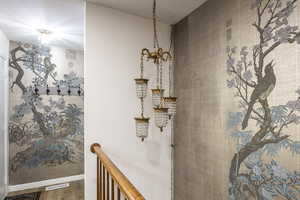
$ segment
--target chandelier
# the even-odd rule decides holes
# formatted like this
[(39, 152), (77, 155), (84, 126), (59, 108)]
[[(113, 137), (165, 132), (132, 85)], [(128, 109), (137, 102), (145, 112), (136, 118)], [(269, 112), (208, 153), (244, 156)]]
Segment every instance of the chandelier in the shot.
[(177, 98), (171, 95), (171, 88), (169, 88), (169, 98), (164, 96), (165, 90), (163, 87), (163, 69), (166, 63), (169, 63), (169, 87), (172, 85), (171, 80), (171, 68), (173, 63), (171, 54), (172, 42), (172, 38), (171, 36), (170, 49), (166, 51), (162, 49), (159, 44), (157, 29), (156, 0), (153, 0), (153, 19), (154, 41), (154, 48), (152, 52), (148, 48), (144, 48), (141, 50), (140, 61), (140, 77), (135, 80), (137, 97), (140, 99), (141, 105), (141, 116), (135, 118), (136, 128), (136, 135), (143, 140), (148, 137), (148, 133), (149, 125), (150, 118), (144, 116), (144, 100), (147, 96), (148, 87), (149, 79), (144, 79), (144, 62), (152, 62), (156, 69), (156, 88), (152, 89), (152, 103), (154, 114), (155, 125), (160, 129), (161, 133), (167, 125), (169, 120), (170, 120), (175, 116), (176, 112), (176, 102)]
[(37, 30), (38, 34), (38, 40), (41, 46), (42, 45), (48, 45), (53, 35), (53, 32), (49, 31), (51, 30), (43, 29), (39, 29)]

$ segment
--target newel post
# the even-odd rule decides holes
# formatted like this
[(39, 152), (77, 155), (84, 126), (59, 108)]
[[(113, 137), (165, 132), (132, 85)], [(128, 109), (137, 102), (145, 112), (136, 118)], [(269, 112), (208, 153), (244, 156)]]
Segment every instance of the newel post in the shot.
[[(101, 169), (102, 171), (101, 166), (101, 162), (98, 156), (97, 157), (97, 200), (102, 200), (102, 181), (101, 183), (102, 176)], [(95, 143), (91, 145), (90, 150), (91, 152), (95, 154), (96, 152), (96, 148), (101, 148), (101, 145), (97, 143)]]
[(97, 143), (95, 143), (91, 145), (90, 150), (92, 153), (95, 153), (95, 148), (97, 147), (101, 148), (101, 145)]

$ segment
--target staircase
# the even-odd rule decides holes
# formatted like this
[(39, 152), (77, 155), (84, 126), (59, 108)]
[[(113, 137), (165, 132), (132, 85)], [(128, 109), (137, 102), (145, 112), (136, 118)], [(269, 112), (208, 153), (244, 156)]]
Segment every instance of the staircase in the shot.
[(91, 146), (91, 152), (97, 155), (97, 200), (119, 200), (123, 199), (128, 200), (145, 200), (145, 199), (134, 186), (127, 178), (115, 165), (108, 157), (103, 151), (99, 144), (96, 143)]

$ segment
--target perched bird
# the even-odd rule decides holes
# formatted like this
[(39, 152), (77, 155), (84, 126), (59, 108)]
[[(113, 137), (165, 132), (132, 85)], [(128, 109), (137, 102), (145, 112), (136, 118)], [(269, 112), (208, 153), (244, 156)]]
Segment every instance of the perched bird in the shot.
[(276, 76), (275, 76), (272, 63), (274, 62), (272, 60), (265, 68), (265, 75), (261, 80), (256, 86), (252, 93), (248, 107), (247, 113), (246, 114), (243, 120), (242, 125), (242, 129), (245, 129), (248, 125), (248, 121), (254, 105), (255, 104), (257, 100), (263, 100), (267, 99), (267, 98), (273, 90), (275, 86), (276, 82)]

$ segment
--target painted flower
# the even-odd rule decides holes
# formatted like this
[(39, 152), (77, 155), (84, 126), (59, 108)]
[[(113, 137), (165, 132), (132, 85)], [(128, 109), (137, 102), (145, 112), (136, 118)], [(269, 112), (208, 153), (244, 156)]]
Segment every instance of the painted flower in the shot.
[(261, 176), (262, 172), (261, 168), (259, 166), (255, 165), (252, 170), (253, 173), (257, 176)]
[(248, 81), (250, 81), (253, 77), (252, 72), (249, 70), (247, 70), (247, 71), (243, 73), (243, 77)]
[(227, 87), (229, 88), (233, 88), (236, 84), (234, 79), (230, 80), (227, 80)]
[(289, 176), (288, 175), (288, 171), (284, 168), (280, 166), (273, 160), (271, 163), (272, 163), (272, 164), (271, 168), (274, 176), (279, 178), (287, 180)]

